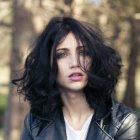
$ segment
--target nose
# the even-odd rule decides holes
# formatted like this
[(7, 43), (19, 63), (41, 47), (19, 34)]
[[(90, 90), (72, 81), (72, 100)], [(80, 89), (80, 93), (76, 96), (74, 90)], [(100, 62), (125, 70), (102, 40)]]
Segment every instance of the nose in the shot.
[(70, 57), (69, 64), (70, 68), (80, 67), (78, 66), (80, 66), (79, 62), (78, 57), (77, 55), (74, 55)]

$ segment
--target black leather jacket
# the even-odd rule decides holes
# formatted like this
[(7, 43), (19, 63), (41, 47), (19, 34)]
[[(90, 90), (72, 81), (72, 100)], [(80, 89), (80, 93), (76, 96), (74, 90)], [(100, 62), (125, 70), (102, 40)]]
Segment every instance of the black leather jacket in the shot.
[[(122, 104), (119, 103), (113, 100), (112, 99), (112, 104), (110, 109), (102, 109), (106, 107), (99, 107), (99, 109), (94, 111), (96, 112), (95, 113), (91, 121), (88, 132), (86, 140), (140, 140), (140, 118), (138, 114)], [(65, 124), (62, 111), (56, 112), (58, 113), (54, 113), (52, 119), (42, 118), (36, 116), (30, 113), (26, 116), (24, 123), (23, 132), (22, 130), (21, 140), (67, 140), (66, 135)]]

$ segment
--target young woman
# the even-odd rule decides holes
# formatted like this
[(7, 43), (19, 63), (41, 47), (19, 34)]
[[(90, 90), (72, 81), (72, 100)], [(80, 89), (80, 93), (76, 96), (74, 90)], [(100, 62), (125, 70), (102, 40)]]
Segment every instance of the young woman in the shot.
[(119, 54), (113, 49), (105, 45), (102, 36), (92, 26), (88, 24), (69, 17), (54, 17), (48, 24), (37, 40), (35, 45), (31, 52), (28, 56), (25, 63), (25, 70), (22, 77), (13, 81), (18, 85), (18, 92), (24, 95), (29, 102), (31, 107), (29, 114), (25, 117), (24, 126), (21, 138), (23, 140), (115, 140), (140, 140), (140, 117), (133, 111), (122, 104), (119, 103), (113, 99), (112, 95), (120, 73), (121, 65), (121, 60)]

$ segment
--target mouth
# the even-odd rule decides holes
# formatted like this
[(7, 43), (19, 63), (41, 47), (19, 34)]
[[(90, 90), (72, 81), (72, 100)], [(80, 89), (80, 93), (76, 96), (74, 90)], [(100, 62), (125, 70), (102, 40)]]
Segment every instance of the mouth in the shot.
[(83, 76), (83, 74), (78, 72), (79, 73), (73, 73), (68, 76), (70, 80), (74, 81), (78, 81), (82, 80)]

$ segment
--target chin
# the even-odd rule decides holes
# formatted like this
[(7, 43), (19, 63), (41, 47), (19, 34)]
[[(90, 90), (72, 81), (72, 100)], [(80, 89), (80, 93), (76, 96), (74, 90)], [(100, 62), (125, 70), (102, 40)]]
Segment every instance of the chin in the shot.
[[(87, 84), (87, 82), (71, 82), (73, 83), (61, 84), (63, 83), (59, 84), (60, 88), (65, 90), (74, 92), (83, 91), (84, 87), (85, 88)], [(65, 81), (64, 83), (66, 83)]]
[(73, 91), (82, 91), (85, 87), (87, 85), (82, 85), (74, 84), (74, 85), (67, 87), (69, 89)]

